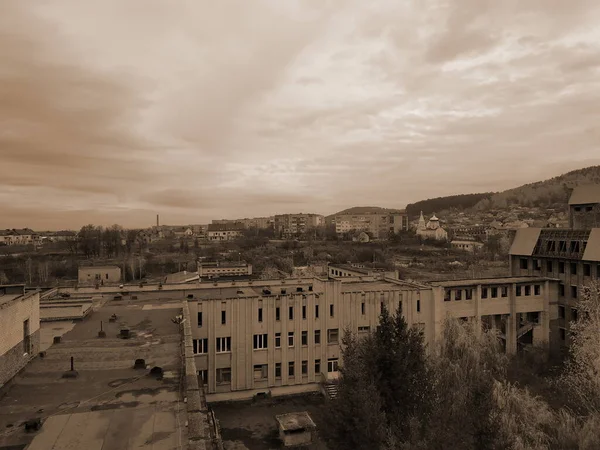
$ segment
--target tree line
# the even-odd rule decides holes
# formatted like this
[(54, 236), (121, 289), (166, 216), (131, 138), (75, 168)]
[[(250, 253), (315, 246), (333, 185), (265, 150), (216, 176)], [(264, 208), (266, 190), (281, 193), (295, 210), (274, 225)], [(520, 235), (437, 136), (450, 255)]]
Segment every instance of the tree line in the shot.
[(323, 416), (325, 437), (331, 449), (381, 450), (504, 449), (600, 449), (600, 298), (598, 285), (585, 288), (579, 304), (580, 317), (572, 327), (572, 341), (569, 357), (559, 376), (552, 378), (550, 400), (561, 399), (561, 404), (550, 406), (549, 400), (532, 394), (528, 389), (510, 380), (508, 373), (511, 361), (504, 352), (497, 335), (491, 330), (481, 330), (477, 324), (447, 318), (439, 341), (427, 353), (422, 335), (415, 327), (408, 327), (401, 314), (390, 315), (384, 308), (377, 330), (364, 338), (345, 331), (342, 353), (343, 359), (337, 397), (329, 402)]

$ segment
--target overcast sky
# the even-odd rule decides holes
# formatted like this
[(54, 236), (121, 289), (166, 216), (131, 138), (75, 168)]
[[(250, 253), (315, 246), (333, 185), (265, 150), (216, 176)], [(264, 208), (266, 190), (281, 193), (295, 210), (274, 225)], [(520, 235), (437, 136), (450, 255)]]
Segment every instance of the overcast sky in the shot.
[(596, 0), (296, 0), (101, 0), (3, 0), (0, 9), (0, 227), (77, 228), (87, 223), (151, 226), (158, 212), (164, 224), (206, 223), (215, 218), (238, 218), (289, 212), (332, 213), (350, 206), (404, 207), (407, 203), (443, 195), (501, 190), (600, 162), (600, 3)]

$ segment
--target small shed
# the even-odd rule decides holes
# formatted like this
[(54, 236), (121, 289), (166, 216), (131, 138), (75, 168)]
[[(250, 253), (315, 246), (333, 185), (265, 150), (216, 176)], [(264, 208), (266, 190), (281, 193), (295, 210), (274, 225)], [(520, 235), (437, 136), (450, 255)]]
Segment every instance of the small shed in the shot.
[(289, 413), (275, 416), (278, 426), (280, 439), (281, 439), (285, 447), (294, 447), (311, 445), (315, 438), (316, 426), (308, 413), (309, 412), (298, 412), (294, 413)]

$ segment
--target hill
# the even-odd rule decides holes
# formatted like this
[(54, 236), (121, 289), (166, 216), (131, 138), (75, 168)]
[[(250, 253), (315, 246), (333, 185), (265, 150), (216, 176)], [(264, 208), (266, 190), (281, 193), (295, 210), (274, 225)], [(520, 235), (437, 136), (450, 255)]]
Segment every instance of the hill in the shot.
[(336, 215), (351, 214), (355, 215), (366, 214), (389, 214), (402, 211), (398, 209), (392, 209), (373, 206), (362, 206), (360, 207), (352, 207), (338, 212), (328, 216), (326, 216), (326, 220), (333, 219)]
[(516, 206), (550, 208), (565, 209), (572, 189), (577, 185), (586, 184), (600, 184), (600, 166), (592, 166), (586, 168), (575, 170), (559, 176), (543, 181), (528, 184), (501, 192), (479, 201), (474, 207), (475, 210), (482, 211), (490, 209), (504, 209)]
[(453, 209), (463, 210), (468, 209), (473, 207), (482, 201), (490, 198), (495, 194), (491, 193), (479, 193), (475, 194), (465, 194), (442, 197), (424, 200), (411, 204), (407, 205), (406, 210), (409, 217), (410, 218), (418, 217), (421, 211), (427, 215)]

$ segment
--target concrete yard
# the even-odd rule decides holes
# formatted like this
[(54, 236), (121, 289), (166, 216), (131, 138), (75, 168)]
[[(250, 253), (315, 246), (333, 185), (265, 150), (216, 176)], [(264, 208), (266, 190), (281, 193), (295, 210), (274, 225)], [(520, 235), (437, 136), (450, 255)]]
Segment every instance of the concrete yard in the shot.
[[(280, 397), (267, 400), (259, 400), (254, 403), (250, 402), (232, 402), (214, 403), (210, 405), (220, 425), (223, 442), (225, 450), (262, 450), (279, 449), (283, 447), (278, 435), (278, 430), (275, 416), (280, 414), (307, 411), (317, 426), (317, 435), (320, 431), (319, 427), (322, 422), (323, 407), (325, 400), (320, 393), (298, 396)], [(318, 450), (328, 450), (322, 439), (318, 439), (313, 445), (307, 448)]]
[[(180, 326), (170, 320), (180, 313), (180, 303), (165, 303), (155, 299), (151, 301), (110, 301), (102, 305), (85, 319), (74, 324), (50, 324), (45, 331), (45, 341), (50, 345), (53, 332), (62, 336), (62, 342), (47, 347), (45, 357), (37, 357), (8, 385), (0, 392), (0, 447), (22, 448), (29, 443), (29, 450), (120, 450), (139, 449), (166, 450), (186, 448), (187, 441), (185, 408), (181, 393), (181, 343)], [(24, 422), (36, 418), (42, 418), (42, 427), (38, 432), (24, 432)], [(74, 367), (78, 374), (78, 378), (68, 379), (61, 377), (70, 369), (70, 357), (74, 357)], [(164, 379), (149, 376), (149, 369), (155, 366), (164, 369)], [(137, 358), (145, 358), (147, 369), (133, 369), (134, 363)], [(123, 328), (130, 328), (132, 335), (130, 339), (122, 339), (117, 336)], [(98, 338), (101, 320), (106, 338)], [(119, 317), (115, 323), (109, 323), (109, 317), (114, 313)]]

